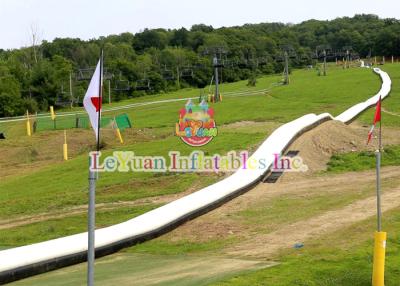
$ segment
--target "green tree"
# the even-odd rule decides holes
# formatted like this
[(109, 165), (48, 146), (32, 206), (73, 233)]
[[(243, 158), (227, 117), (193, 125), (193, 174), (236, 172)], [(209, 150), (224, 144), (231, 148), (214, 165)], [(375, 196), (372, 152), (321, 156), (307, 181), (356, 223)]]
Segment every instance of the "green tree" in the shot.
[(19, 84), (17, 80), (10, 75), (0, 77), (0, 117), (9, 116), (14, 116), (20, 114), (22, 111), (22, 102)]

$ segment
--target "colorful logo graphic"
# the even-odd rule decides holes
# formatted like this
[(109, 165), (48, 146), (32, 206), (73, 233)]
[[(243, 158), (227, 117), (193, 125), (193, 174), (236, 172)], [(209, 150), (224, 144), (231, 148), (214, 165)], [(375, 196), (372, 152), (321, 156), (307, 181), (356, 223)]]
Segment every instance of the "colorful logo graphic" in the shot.
[(182, 141), (191, 146), (202, 146), (210, 142), (217, 134), (217, 129), (216, 124), (214, 120), (214, 113), (213, 109), (208, 107), (208, 104), (203, 100), (199, 105), (195, 106), (190, 99), (186, 104), (184, 108), (180, 110), (179, 115), (179, 120), (176, 124), (176, 135), (182, 139)]

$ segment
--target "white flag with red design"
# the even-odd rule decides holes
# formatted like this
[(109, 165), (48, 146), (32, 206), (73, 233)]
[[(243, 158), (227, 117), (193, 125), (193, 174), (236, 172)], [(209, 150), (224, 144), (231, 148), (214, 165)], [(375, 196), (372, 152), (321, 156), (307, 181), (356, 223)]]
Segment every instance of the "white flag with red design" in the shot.
[(86, 93), (83, 102), (84, 107), (87, 112), (88, 113), (92, 128), (93, 128), (96, 136), (97, 141), (99, 137), (99, 127), (101, 115), (102, 96), (101, 91), (102, 93), (102, 80), (103, 78), (101, 74), (101, 58), (97, 65), (94, 73), (92, 77)]

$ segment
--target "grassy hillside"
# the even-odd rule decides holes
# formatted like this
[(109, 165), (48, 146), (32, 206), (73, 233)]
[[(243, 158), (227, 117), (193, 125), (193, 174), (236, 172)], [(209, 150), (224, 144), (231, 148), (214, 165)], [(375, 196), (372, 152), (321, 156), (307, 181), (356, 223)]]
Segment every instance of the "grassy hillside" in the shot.
[[(237, 285), (368, 285), (370, 279), (372, 239), (374, 220), (369, 218), (326, 234), (317, 234), (317, 238), (304, 241), (304, 249), (281, 251), (272, 258), (279, 264), (273, 267), (264, 260), (230, 256), (234, 261), (217, 259), (226, 257), (224, 251), (254, 236), (270, 234), (282, 227), (344, 208), (353, 202), (369, 198), (374, 193), (374, 185), (369, 181), (353, 181), (360, 173), (340, 174), (348, 170), (337, 161), (335, 167), (342, 172), (315, 174), (321, 182), (332, 180), (331, 184), (315, 186), (311, 178), (303, 192), (296, 193), (302, 185), (288, 185), (294, 193), (286, 193), (286, 185), (274, 193), (274, 186), (267, 187), (267, 197), (250, 205), (245, 204), (253, 192), (229, 208), (206, 217), (200, 226), (181, 230), (131, 248), (113, 256), (98, 260), (97, 281), (102, 285), (113, 283), (129, 286), (135, 278), (143, 284), (174, 285)], [(59, 152), (51, 152), (44, 147), (56, 148), (62, 140), (62, 132), (56, 131), (39, 133), (28, 139), (17, 132), (24, 126), (15, 124), (8, 130), (16, 136), (0, 143), (0, 164), (14, 171), (5, 173), (0, 183), (0, 221), (17, 221), (25, 216), (34, 222), (3, 229), (0, 244), (3, 248), (17, 246), (84, 231), (86, 227), (84, 207), (87, 201), (87, 151), (93, 147), (91, 130), (70, 130), (70, 137), (81, 136), (86, 140), (72, 142), (82, 148), (73, 147), (72, 159), (66, 162), (61, 161)], [(235, 97), (226, 96), (222, 103), (214, 104), (216, 121), (219, 126), (219, 135), (201, 150), (209, 154), (246, 149), (254, 150), (277, 126), (307, 113), (331, 112), (335, 116), (352, 105), (374, 95), (380, 88), (380, 78), (367, 69), (354, 69), (346, 70), (330, 67), (328, 77), (319, 77), (311, 70), (294, 70), (291, 85), (273, 87), (270, 92), (262, 95)], [(112, 173), (102, 175), (98, 185), (97, 202), (105, 205), (98, 209), (98, 226), (100, 227), (126, 220), (165, 203), (164, 197), (170, 198), (188, 190), (196, 190), (220, 179), (217, 174), (167, 174), (159, 175), (140, 173)], [(107, 138), (106, 155), (115, 150), (131, 150), (140, 155), (166, 155), (169, 150), (176, 150), (186, 154), (193, 150), (173, 136), (174, 125), (184, 101), (139, 107), (127, 110), (134, 123), (134, 131), (125, 131), (126, 145), (119, 145), (111, 135)], [(78, 265), (16, 283), (16, 285), (83, 285), (85, 280), (85, 265)], [(400, 223), (397, 208), (385, 213), (385, 228), (389, 233), (389, 244), (394, 246), (388, 250), (388, 285), (397, 285), (400, 275), (394, 266), (399, 261), (396, 229)], [(383, 105), (388, 111), (395, 112), (400, 104), (398, 79), (400, 75), (400, 64), (381, 67), (388, 71), (393, 81), (393, 91)], [(163, 98), (183, 98), (197, 95), (197, 90), (185, 90), (180, 93), (151, 96), (131, 100), (120, 104), (149, 101)], [(259, 79), (256, 89), (268, 88), (281, 77), (270, 76)], [(400, 183), (399, 179), (395, 176), (383, 179), (383, 191), (390, 191)], [(222, 87), (224, 91), (247, 90), (245, 81)], [(399, 127), (398, 117), (385, 113), (383, 119), (388, 126)], [(361, 115), (357, 123), (369, 125), (374, 113), (370, 110)], [(189, 262), (205, 272), (205, 276), (193, 269), (185, 268)], [(354, 162), (354, 154), (338, 158), (348, 162)], [(344, 176), (341, 185), (331, 176)], [(154, 269), (155, 281), (144, 280), (151, 274)], [(39, 216), (49, 216), (46, 220), (33, 221)], [(393, 164), (398, 165), (397, 152), (393, 156)], [(215, 265), (226, 265), (224, 269)], [(229, 228), (225, 223), (236, 227)], [(20, 155), (28, 151), (29, 155)]]
[[(4, 207), (0, 211), (0, 219), (12, 218), (16, 216), (38, 214), (45, 212), (57, 211), (61, 208), (85, 204), (87, 199), (87, 151), (90, 147), (90, 143), (66, 163), (58, 159), (49, 160), (37, 158), (41, 152), (57, 158), (61, 156), (58, 152), (52, 153), (50, 149), (59, 149), (61, 145), (51, 145), (46, 134), (59, 134), (55, 140), (62, 140), (61, 132), (51, 131), (35, 134), (32, 138), (22, 137), (13, 138), (0, 142), (2, 156), (20, 167), (0, 181), (0, 201)], [(328, 77), (318, 77), (314, 71), (306, 70), (295, 71), (292, 77), (292, 83), (288, 86), (281, 86), (274, 88), (266, 95), (242, 97), (226, 97), (222, 103), (214, 104), (218, 126), (239, 121), (265, 121), (280, 124), (311, 112), (330, 112), (336, 115), (353, 104), (367, 98), (375, 93), (380, 87), (379, 78), (368, 69), (357, 69), (345, 70), (332, 68)], [(195, 182), (199, 182), (199, 187), (219, 179), (216, 175), (201, 175), (193, 174), (175, 175), (167, 174), (161, 175), (146, 173), (109, 173), (102, 175), (98, 183), (97, 202), (102, 203), (129, 200), (181, 192), (189, 188)], [(133, 120), (134, 129), (150, 129), (150, 136), (138, 140), (134, 135), (126, 134), (128, 144), (121, 146), (112, 142), (104, 153), (109, 154), (114, 150), (131, 150), (140, 155), (167, 155), (169, 150), (176, 150), (186, 154), (190, 153), (192, 148), (182, 143), (173, 135), (174, 125), (177, 120), (178, 110), (184, 106), (182, 102), (136, 108), (127, 111)], [(247, 129), (228, 128), (219, 132), (218, 136), (209, 144), (201, 149), (210, 154), (252, 148), (269, 135), (262, 129), (252, 131), (250, 137)], [(261, 78), (256, 89), (266, 88), (277, 81), (278, 76)], [(223, 90), (245, 89), (245, 82), (224, 86)], [(84, 135), (88, 142), (79, 144), (88, 144), (92, 139), (91, 131), (87, 130)], [(183, 91), (180, 97), (188, 97), (192, 95), (191, 91)], [(10, 158), (6, 154), (15, 151), (18, 146), (17, 156)], [(71, 136), (81, 136), (80, 130), (72, 130)], [(24, 153), (28, 153), (28, 161), (21, 162)], [(152, 96), (146, 100), (154, 100)], [(266, 128), (269, 132), (272, 128)]]

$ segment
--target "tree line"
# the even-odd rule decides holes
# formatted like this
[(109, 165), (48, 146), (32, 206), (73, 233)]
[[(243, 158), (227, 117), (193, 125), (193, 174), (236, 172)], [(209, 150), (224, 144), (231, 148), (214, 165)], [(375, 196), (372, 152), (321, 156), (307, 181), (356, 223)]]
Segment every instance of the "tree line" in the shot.
[(297, 56), (291, 60), (291, 67), (299, 67), (311, 64), (313, 60), (311, 56), (318, 45), (327, 45), (338, 50), (345, 46), (350, 46), (363, 57), (370, 55), (391, 56), (400, 56), (400, 21), (396, 19), (381, 19), (374, 15), (356, 15), (352, 17), (339, 18), (329, 21), (309, 20), (296, 25), (279, 23), (246, 24), (242, 26), (215, 28), (204, 24), (194, 25), (189, 29), (146, 29), (136, 34), (124, 33), (86, 41), (72, 38), (57, 38), (50, 42), (46, 41), (24, 48), (9, 50), (0, 50), (0, 117), (22, 115), (27, 109), (31, 112), (48, 110), (48, 106), (70, 100), (70, 77), (73, 97), (81, 100), (87, 86), (88, 80), (79, 80), (79, 70), (95, 67), (102, 47), (104, 51), (107, 73), (114, 76), (105, 81), (106, 89), (109, 83), (113, 101), (149, 93), (160, 93), (187, 87), (203, 88), (209, 84), (213, 73), (212, 58), (216, 52), (220, 61), (225, 64), (222, 75), (223, 82), (231, 82), (251, 78), (260, 74), (269, 74), (283, 71), (282, 46), (291, 46)]

